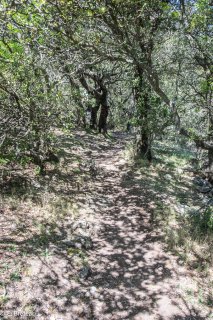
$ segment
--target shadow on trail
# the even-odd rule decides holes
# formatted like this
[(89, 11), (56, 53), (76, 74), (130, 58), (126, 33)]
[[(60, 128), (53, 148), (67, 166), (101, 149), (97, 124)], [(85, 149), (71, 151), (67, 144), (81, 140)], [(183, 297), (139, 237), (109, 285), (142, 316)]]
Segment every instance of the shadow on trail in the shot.
[[(2, 244), (10, 243), (16, 247), (16, 251), (11, 254), (17, 262), (20, 260), (24, 269), (21, 281), (8, 285), (8, 296), (16, 290), (15, 298), (8, 302), (7, 309), (12, 312), (17, 306), (21, 306), (22, 310), (31, 311), (32, 319), (53, 319), (130, 320), (201, 320), (208, 319), (208, 313), (204, 315), (180, 294), (178, 286), (185, 277), (186, 269), (180, 267), (175, 257), (166, 252), (163, 241), (163, 236), (158, 228), (151, 223), (157, 200), (163, 201), (165, 196), (170, 194), (175, 196), (176, 192), (168, 182), (161, 186), (160, 190), (156, 187), (162, 180), (149, 174), (148, 169), (146, 174), (140, 175), (136, 167), (130, 167), (123, 159), (122, 152), (126, 143), (132, 138), (124, 134), (115, 134), (113, 139), (107, 140), (102, 137), (77, 133), (75, 138), (80, 143), (76, 147), (78, 159), (88, 164), (95, 163), (96, 176), (92, 175), (87, 166), (82, 169), (84, 179), (79, 191), (70, 181), (74, 181), (72, 168), (59, 173), (50, 189), (53, 194), (67, 197), (75, 195), (80, 207), (86, 204), (88, 212), (92, 211), (94, 217), (93, 226), (98, 225), (99, 229), (98, 234), (93, 236), (93, 248), (85, 252), (81, 250), (73, 252), (70, 248), (63, 245), (63, 240), (68, 239), (72, 231), (72, 224), (69, 216), (59, 214), (54, 224), (47, 223), (39, 234), (32, 234), (18, 241), (6, 236), (1, 239)], [(72, 165), (73, 142), (61, 136), (61, 144), (64, 148), (64, 168)], [(79, 278), (79, 266), (73, 265), (73, 258), (77, 254), (80, 267), (90, 264), (92, 272), (86, 279)], [(176, 187), (184, 190), (184, 186), (180, 183)], [(23, 255), (27, 255), (25, 259), (20, 259)]]
[[(114, 172), (109, 172), (107, 179), (102, 181), (102, 192), (101, 197), (105, 199), (104, 205), (100, 205), (96, 200), (96, 214), (102, 212), (102, 229), (95, 245), (96, 250), (95, 257), (91, 256), (91, 263), (93, 266), (93, 274), (90, 285), (95, 285), (103, 301), (94, 302), (94, 314), (97, 319), (199, 319), (206, 319), (206, 316), (202, 316), (193, 306), (189, 306), (183, 298), (177, 297), (177, 281), (180, 281), (178, 277), (185, 275), (175, 272), (178, 265), (176, 259), (168, 255), (164, 249), (162, 234), (151, 223), (155, 199), (157, 192), (153, 189), (151, 180), (144, 183), (143, 178), (139, 179), (137, 173), (129, 170), (127, 176), (124, 171), (123, 177), (117, 185), (114, 177), (120, 173), (115, 166)], [(164, 193), (171, 192), (165, 184)]]

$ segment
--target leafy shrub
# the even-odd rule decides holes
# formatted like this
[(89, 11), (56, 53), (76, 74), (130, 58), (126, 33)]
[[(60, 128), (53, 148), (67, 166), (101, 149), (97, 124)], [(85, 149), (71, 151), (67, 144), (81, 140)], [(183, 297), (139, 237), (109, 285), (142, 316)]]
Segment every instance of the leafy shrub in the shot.
[(197, 229), (202, 232), (209, 230), (213, 231), (213, 208), (212, 206), (208, 206), (203, 212), (198, 211), (192, 215), (193, 224), (191, 225)]

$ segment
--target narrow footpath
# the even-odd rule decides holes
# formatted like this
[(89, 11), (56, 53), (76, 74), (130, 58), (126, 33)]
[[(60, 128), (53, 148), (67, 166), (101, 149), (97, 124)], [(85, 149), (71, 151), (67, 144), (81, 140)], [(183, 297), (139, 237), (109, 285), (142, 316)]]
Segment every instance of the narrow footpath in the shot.
[[(193, 272), (185, 267), (178, 257), (167, 250), (162, 230), (152, 221), (156, 202), (159, 198), (159, 193), (152, 187), (159, 182), (158, 177), (139, 176), (134, 164), (130, 163), (124, 155), (126, 146), (131, 137), (126, 134), (115, 133), (112, 139), (106, 139), (102, 136), (90, 135), (80, 132), (75, 134), (75, 143), (64, 135), (60, 136), (60, 146), (64, 151), (62, 169), (50, 171), (44, 178), (49, 190), (42, 182), (37, 188), (40, 192), (32, 198), (38, 200), (28, 209), (26, 199), (22, 208), (13, 209), (10, 220), (8, 212), (2, 210), (2, 221), (4, 228), (1, 238), (1, 244), (5, 247), (8, 243), (13, 250), (3, 252), (2, 257), (7, 265), (6, 276), (12, 259), (15, 267), (20, 266), (19, 273), (12, 272), (2, 294), (6, 297), (1, 319), (8, 320), (16, 319), (14, 312), (19, 311), (23, 318), (39, 320), (185, 320), (202, 320), (211, 319), (210, 311), (185, 295), (186, 290), (194, 290), (195, 285)], [(73, 248), (71, 240), (74, 228), (74, 220), (78, 221), (81, 226), (85, 227), (85, 234), (90, 233), (92, 244), (84, 250), (80, 245)], [(75, 159), (81, 159), (80, 164), (73, 168)], [(70, 200), (76, 207), (68, 205)], [(38, 225), (41, 231), (34, 231)], [(80, 176), (84, 169), (87, 174)], [(7, 221), (17, 221), (12, 224)], [(73, 216), (74, 208), (77, 213)], [(77, 140), (79, 144), (75, 148)]]

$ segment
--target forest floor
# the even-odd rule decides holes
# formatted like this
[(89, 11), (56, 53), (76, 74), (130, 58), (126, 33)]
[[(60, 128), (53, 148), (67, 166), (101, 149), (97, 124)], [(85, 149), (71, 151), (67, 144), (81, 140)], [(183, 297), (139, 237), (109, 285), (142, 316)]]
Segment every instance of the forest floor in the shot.
[[(123, 133), (115, 133), (110, 137), (106, 138), (101, 135), (87, 134), (83, 132), (75, 132), (74, 136), (59, 133), (58, 138), (61, 159), (58, 165), (48, 164), (45, 177), (36, 176), (36, 168), (26, 166), (25, 175), (18, 168), (14, 169), (15, 174), (6, 184), (2, 185), (2, 196), (0, 204), (0, 221), (1, 225), (0, 244), (0, 319), (5, 320), (21, 319), (70, 320), (74, 319), (103, 320), (133, 319), (138, 320), (191, 320), (213, 319), (211, 311), (212, 301), (211, 292), (211, 270), (207, 260), (212, 245), (204, 242), (202, 246), (189, 240), (185, 212), (186, 208), (198, 208), (202, 205), (203, 197), (196, 189), (192, 182), (193, 177), (189, 173), (178, 170), (186, 163), (180, 155), (161, 156), (150, 165), (138, 160), (132, 161), (130, 143), (133, 136)], [(179, 214), (180, 222), (176, 218)]]

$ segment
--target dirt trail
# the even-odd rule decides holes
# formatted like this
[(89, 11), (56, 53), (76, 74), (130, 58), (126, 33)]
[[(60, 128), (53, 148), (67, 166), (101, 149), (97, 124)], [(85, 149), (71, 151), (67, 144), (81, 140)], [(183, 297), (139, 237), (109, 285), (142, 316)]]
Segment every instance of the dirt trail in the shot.
[[(161, 232), (151, 222), (152, 214), (156, 195), (146, 185), (146, 180), (143, 185), (135, 173), (134, 168), (130, 167), (124, 158), (123, 153), (128, 136), (120, 134), (114, 135), (114, 140), (106, 140), (100, 136), (88, 136), (84, 134), (79, 134), (75, 137), (85, 144), (78, 149), (78, 155), (90, 164), (92, 172), (92, 178), (82, 184), (75, 197), (83, 213), (84, 217), (88, 218), (97, 232), (92, 235), (93, 248), (87, 251), (88, 259), (92, 272), (88, 278), (84, 280), (73, 277), (72, 257), (68, 256), (60, 241), (50, 241), (49, 248), (51, 255), (46, 258), (36, 255), (27, 259), (28, 267), (22, 281), (7, 289), (9, 293), (15, 290), (15, 299), (8, 302), (7, 310), (13, 311), (15, 305), (27, 306), (34, 307), (33, 319), (69, 320), (73, 319), (116, 320), (130, 319), (139, 320), (194, 320), (209, 319), (208, 310), (201, 310), (201, 307), (193, 305), (193, 301), (186, 300), (182, 295), (182, 288), (186, 285), (194, 285), (190, 272), (184, 267), (179, 264), (178, 259), (166, 250)], [(72, 163), (71, 155), (72, 151), (68, 140), (65, 149), (66, 155), (65, 163), (69, 177), (69, 167)], [(69, 232), (69, 219), (64, 217), (62, 234), (65, 239)], [(33, 293), (35, 298), (24, 301), (23, 290)], [(10, 313), (2, 319), (13, 319)], [(27, 244), (22, 240), (22, 246)]]
[(99, 176), (95, 181), (93, 187), (94, 192), (92, 200), (94, 204), (94, 215), (101, 227), (97, 237), (93, 239), (95, 251), (91, 252), (89, 260), (93, 270), (93, 274), (89, 281), (89, 285), (97, 287), (101, 299), (90, 299), (93, 309), (94, 319), (133, 319), (138, 320), (197, 319), (207, 319), (207, 315), (202, 316), (193, 304), (186, 301), (181, 296), (181, 285), (191, 281), (189, 272), (178, 264), (178, 259), (165, 251), (162, 235), (150, 222), (153, 208), (153, 204), (155, 200), (146, 188), (146, 182), (143, 187), (137, 181), (137, 177), (134, 176), (134, 168), (129, 168), (123, 157), (125, 140), (123, 136), (117, 136), (116, 143), (100, 150), (93, 149), (92, 156), (96, 162), (98, 168), (101, 168)]

